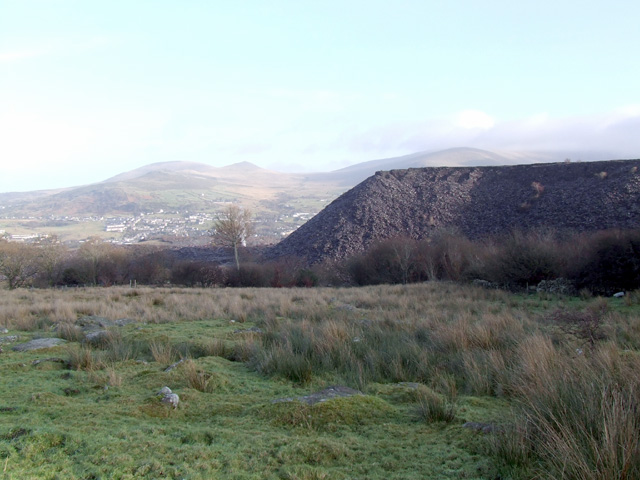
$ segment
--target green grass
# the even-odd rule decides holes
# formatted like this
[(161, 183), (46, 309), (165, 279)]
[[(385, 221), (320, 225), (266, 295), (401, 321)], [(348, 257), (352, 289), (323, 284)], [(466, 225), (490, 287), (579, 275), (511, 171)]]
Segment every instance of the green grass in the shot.
[[(459, 427), (433, 426), (416, 421), (406, 404), (373, 396), (338, 399), (310, 407), (297, 402), (272, 404), (272, 399), (307, 394), (311, 389), (266, 379), (248, 370), (246, 366), (216, 357), (204, 357), (193, 362), (200, 368), (214, 376), (215, 385), (205, 393), (189, 387), (181, 369), (165, 374), (156, 363), (120, 362), (110, 367), (121, 379), (121, 386), (110, 386), (107, 371), (70, 371), (48, 363), (32, 366), (32, 359), (65, 354), (63, 347), (37, 353), (6, 353), (2, 356), (0, 388), (4, 393), (0, 407), (0, 478), (378, 478), (448, 478), (482, 478), (493, 471), (488, 459), (474, 451), (473, 438)], [(171, 410), (157, 400), (153, 394), (166, 383), (181, 396), (181, 404), (177, 410)]]
[[(557, 298), (526, 297), (445, 284), (348, 289), (238, 290), (137, 289), (83, 289), (75, 291), (2, 291), (0, 301), (9, 333), (22, 339), (53, 335), (50, 302), (66, 302), (71, 309), (66, 318), (108, 312), (112, 320), (127, 316), (139, 322), (113, 329), (111, 340), (91, 347), (74, 340), (53, 349), (19, 353), (4, 343), (0, 360), (0, 479), (180, 478), (199, 479), (425, 479), (473, 479), (526, 478), (543, 460), (528, 454), (523, 464), (513, 465), (515, 443), (463, 428), (466, 421), (515, 426), (524, 392), (549, 373), (543, 364), (527, 365), (528, 359), (560, 359), (573, 348), (571, 339), (557, 337), (539, 317), (561, 306), (584, 308), (587, 303)], [(294, 399), (338, 383), (360, 388), (364, 394), (308, 405)], [(637, 342), (638, 305), (611, 302), (611, 311), (627, 338)], [(620, 369), (615, 338), (624, 338), (619, 331), (597, 358), (602, 367)], [(166, 384), (182, 399), (176, 410), (161, 403), (155, 393)], [(308, 364), (304, 376), (290, 375), (292, 365), (274, 357), (282, 353)], [(351, 359), (369, 375), (354, 375), (340, 360)], [(172, 357), (155, 356), (151, 345), (162, 345), (172, 350)], [(75, 369), (54, 361), (32, 362), (52, 358), (74, 361)], [(620, 353), (625, 363), (639, 356), (634, 350)], [(169, 363), (181, 357), (186, 360), (169, 372), (164, 371)], [(550, 389), (548, 405), (561, 409)], [(237, 332), (258, 326), (264, 333)], [(163, 312), (154, 324), (154, 312)], [(274, 403), (285, 397), (294, 401)]]

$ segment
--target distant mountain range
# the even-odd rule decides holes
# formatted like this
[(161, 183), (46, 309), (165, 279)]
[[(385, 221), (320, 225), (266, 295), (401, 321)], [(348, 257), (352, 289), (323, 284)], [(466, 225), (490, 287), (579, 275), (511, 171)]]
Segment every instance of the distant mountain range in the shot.
[(562, 161), (566, 158), (588, 160), (603, 159), (597, 154), (562, 152), (493, 152), (469, 148), (457, 148), (434, 152), (423, 152), (400, 157), (369, 161), (327, 173), (285, 173), (264, 169), (247, 162), (220, 167), (191, 162), (173, 162), (155, 163), (120, 174), (98, 183), (71, 188), (21, 193), (0, 193), (0, 229), (3, 228), (2, 218), (84, 217), (95, 216), (100, 218), (137, 215), (158, 212), (203, 212), (213, 214), (220, 211), (227, 202), (234, 202), (251, 209), (262, 225), (288, 218), (290, 231), (295, 229), (341, 194), (379, 171), (440, 166), (490, 166)]

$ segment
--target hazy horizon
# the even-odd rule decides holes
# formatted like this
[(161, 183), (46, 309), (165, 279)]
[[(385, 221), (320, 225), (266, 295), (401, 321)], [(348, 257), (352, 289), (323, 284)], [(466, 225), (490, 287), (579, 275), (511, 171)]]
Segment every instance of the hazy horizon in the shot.
[(169, 161), (194, 161), (219, 167), (244, 161), (278, 171), (331, 171), (360, 162), (458, 147), (503, 150), (605, 152), (616, 158), (640, 158), (640, 67), (634, 60), (640, 43), (640, 31), (634, 27), (640, 5), (619, 1), (581, 3), (540, 1), (534, 5), (500, 1), (446, 3), (412, 0), (391, 4), (379, 1), (303, 3), (286, 0), (222, 5), (203, 1), (88, 2), (79, 0), (6, 0), (0, 7), (0, 192), (41, 190), (93, 183), (148, 164)]

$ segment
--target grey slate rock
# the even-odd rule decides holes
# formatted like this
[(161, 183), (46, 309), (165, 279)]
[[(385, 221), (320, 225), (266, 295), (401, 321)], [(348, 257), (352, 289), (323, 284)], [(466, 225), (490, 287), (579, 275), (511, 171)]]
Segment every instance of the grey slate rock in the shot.
[(58, 338), (42, 338), (40, 339), (35, 339), (29, 342), (17, 345), (12, 348), (14, 349), (12, 350), (22, 352), (55, 347), (60, 345), (66, 343), (66, 341), (62, 339)]

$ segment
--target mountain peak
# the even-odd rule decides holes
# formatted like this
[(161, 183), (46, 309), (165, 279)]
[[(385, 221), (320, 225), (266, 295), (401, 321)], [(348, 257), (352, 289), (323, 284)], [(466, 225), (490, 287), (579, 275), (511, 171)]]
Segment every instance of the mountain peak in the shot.
[(247, 161), (243, 161), (226, 166), (221, 169), (228, 170), (232, 170), (236, 171), (240, 170), (244, 171), (248, 171), (263, 170), (262, 168), (252, 163)]

